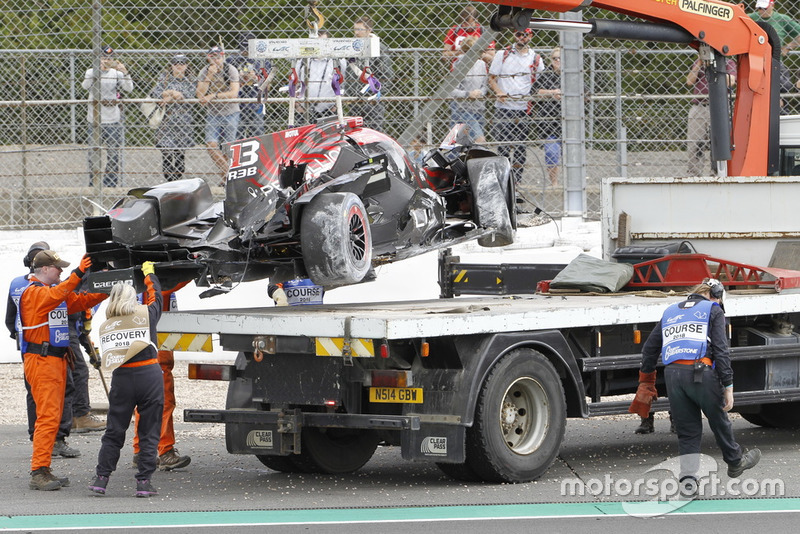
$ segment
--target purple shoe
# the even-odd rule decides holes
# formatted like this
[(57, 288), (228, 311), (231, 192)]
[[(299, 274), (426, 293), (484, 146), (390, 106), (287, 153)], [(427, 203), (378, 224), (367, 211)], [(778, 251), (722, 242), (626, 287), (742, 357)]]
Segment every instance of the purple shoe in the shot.
[(92, 483), (88, 487), (89, 490), (95, 493), (102, 495), (106, 494), (106, 489), (109, 478), (108, 476), (97, 475)]

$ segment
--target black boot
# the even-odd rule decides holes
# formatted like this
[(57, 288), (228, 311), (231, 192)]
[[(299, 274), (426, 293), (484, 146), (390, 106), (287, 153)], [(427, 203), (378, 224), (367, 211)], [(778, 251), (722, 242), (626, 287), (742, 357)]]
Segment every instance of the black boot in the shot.
[(761, 451), (757, 448), (753, 448), (745, 453), (739, 461), (733, 464), (728, 465), (727, 473), (730, 478), (739, 478), (744, 471), (757, 465), (761, 457)]
[(654, 417), (652, 413), (647, 418), (641, 418), (641, 422), (640, 426), (636, 428), (635, 433), (638, 434), (648, 434), (654, 432)]

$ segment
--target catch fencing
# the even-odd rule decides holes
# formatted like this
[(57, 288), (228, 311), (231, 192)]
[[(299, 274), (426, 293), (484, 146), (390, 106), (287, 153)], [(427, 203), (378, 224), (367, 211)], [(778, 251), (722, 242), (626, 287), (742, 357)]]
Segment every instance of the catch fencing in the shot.
[[(425, 111), (422, 131), (405, 148), (423, 153), (442, 139), (451, 125), (450, 96), (440, 99), (432, 114), (427, 106), (451, 70), (451, 60), (443, 57), (443, 41), (448, 29), (458, 25), (463, 8), (474, 5), (486, 31), (494, 5), (468, 2), (315, 2), (316, 13), (309, 3), (287, 2), (164, 0), (156, 4), (139, 0), (82, 2), (74, 0), (51, 3), (9, 0), (0, 18), (0, 152), (0, 229), (75, 227), (86, 216), (109, 208), (131, 188), (155, 185), (165, 180), (155, 133), (140, 109), (140, 103), (161, 101), (152, 91), (160, 79), (170, 72), (173, 55), (184, 54), (188, 59), (188, 76), (194, 81), (210, 47), (220, 45), (229, 59), (239, 55), (239, 40), (247, 31), (257, 38), (306, 38), (315, 22), (335, 37), (353, 37), (353, 23), (364, 15), (370, 17), (391, 61), (379, 96), (385, 108), (384, 131), (400, 138), (415, 118)], [(597, 218), (600, 211), (600, 180), (610, 176), (679, 176), (687, 174), (686, 122), (692, 96), (685, 77), (696, 56), (694, 50), (668, 45), (584, 41), (582, 53), (585, 135), (584, 217)], [(109, 155), (105, 142), (92, 135), (86, 109), (93, 104), (82, 85), (87, 69), (99, 64), (101, 44), (114, 48), (113, 58), (123, 64), (133, 80), (133, 91), (118, 91), (124, 129), (117, 186), (105, 186), (101, 177)], [(538, 115), (545, 97), (530, 96), (531, 135), (524, 141), (528, 159), (519, 186), (525, 212), (538, 207), (555, 216), (565, 214), (564, 171), (559, 165), (555, 185), (549, 179)], [(218, 198), (223, 194), (222, 177), (204, 144), (205, 108), (193, 97), (180, 104), (191, 108), (190, 145), (185, 151), (185, 177), (205, 178)], [(269, 88), (259, 100), (239, 100), (259, 107), (266, 133), (287, 128), (289, 102), (286, 87), (292, 64), (285, 60), (275, 60)], [(800, 112), (800, 95), (794, 85), (798, 57), (791, 53), (785, 59), (791, 83), (783, 89), (785, 112)], [(561, 37), (557, 32), (537, 32), (531, 44), (547, 64)], [(345, 75), (344, 109), (366, 103), (361, 84), (349, 71)], [(491, 91), (477, 100), (485, 103), (484, 124), (488, 146), (497, 146), (492, 136), (494, 100)], [(498, 34), (496, 50), (513, 42), (511, 31)], [(605, 16), (592, 11), (585, 16)]]

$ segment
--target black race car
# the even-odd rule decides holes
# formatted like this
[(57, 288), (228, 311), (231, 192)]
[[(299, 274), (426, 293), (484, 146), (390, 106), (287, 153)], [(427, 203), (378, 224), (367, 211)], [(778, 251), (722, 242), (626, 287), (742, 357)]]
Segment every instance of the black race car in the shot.
[[(381, 132), (361, 127), (361, 118), (346, 118), (343, 124), (334, 119), (234, 142), (226, 147), (231, 162), (225, 186), (225, 201), (214, 202), (209, 186), (203, 179), (187, 179), (129, 191), (105, 216), (85, 218), (84, 229), (87, 251), (93, 258), (93, 269), (127, 270), (145, 261), (157, 261), (157, 272), (165, 288), (194, 279), (198, 285), (216, 287), (207, 294), (223, 291), (240, 281), (269, 278), (276, 282), (305, 276), (326, 289), (374, 279), (373, 267), (472, 239), (489, 248), (513, 243), (515, 226), (515, 192), (508, 159), (483, 148), (458, 142), (465, 137), (463, 128), (456, 126), (440, 148), (429, 152), (419, 167), (396, 141)], [(95, 291), (110, 283), (97, 273)]]

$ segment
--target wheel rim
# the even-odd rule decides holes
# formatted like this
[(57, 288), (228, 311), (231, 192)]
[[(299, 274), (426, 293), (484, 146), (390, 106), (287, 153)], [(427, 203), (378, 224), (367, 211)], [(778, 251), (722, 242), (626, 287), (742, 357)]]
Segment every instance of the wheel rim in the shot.
[(506, 446), (513, 452), (520, 455), (529, 455), (539, 448), (547, 434), (549, 405), (547, 395), (541, 384), (532, 378), (522, 377), (513, 382), (507, 389), (504, 395), (500, 406), (499, 423), (501, 432)]
[(367, 254), (367, 238), (365, 224), (364, 220), (360, 213), (357, 209), (353, 209), (350, 214), (349, 227), (350, 248), (352, 256), (357, 262), (362, 262)]

